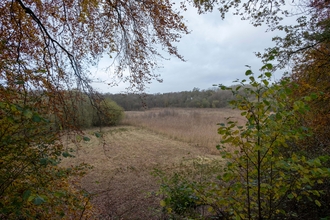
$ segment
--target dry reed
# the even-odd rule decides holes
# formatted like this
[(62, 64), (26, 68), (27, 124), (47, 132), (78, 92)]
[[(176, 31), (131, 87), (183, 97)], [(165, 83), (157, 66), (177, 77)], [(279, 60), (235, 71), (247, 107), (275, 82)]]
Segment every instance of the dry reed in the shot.
[(154, 109), (142, 111), (130, 111), (126, 112), (126, 116), (122, 124), (127, 124), (135, 126), (139, 126), (157, 133), (168, 136), (173, 139), (183, 141), (195, 146), (197, 146), (205, 150), (205, 154), (217, 154), (216, 145), (218, 145), (220, 141), (220, 136), (217, 131), (219, 126), (218, 123), (226, 123), (226, 118), (231, 117), (242, 125), (244, 121), (239, 111), (227, 108), (217, 109), (194, 109), (172, 108), (161, 108), (159, 109)]

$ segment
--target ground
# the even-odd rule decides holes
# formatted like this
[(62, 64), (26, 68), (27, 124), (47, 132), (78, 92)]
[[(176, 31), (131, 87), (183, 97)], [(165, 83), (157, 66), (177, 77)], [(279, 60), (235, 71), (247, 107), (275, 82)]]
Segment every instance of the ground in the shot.
[[(75, 158), (68, 158), (63, 161), (63, 165), (68, 166), (86, 162), (94, 167), (81, 181), (81, 186), (94, 195), (93, 203), (100, 209), (99, 219), (162, 219), (161, 208), (159, 204), (160, 198), (156, 195), (159, 188), (159, 181), (150, 173), (156, 168), (167, 169), (169, 172), (180, 164), (181, 160), (190, 160), (196, 158), (216, 158), (221, 160), (221, 158), (216, 152), (215, 148), (218, 137), (213, 145), (212, 150), (207, 149), (201, 138), (190, 141), (185, 140), (182, 134), (169, 133), (163, 132), (173, 130), (165, 127), (171, 125), (162, 124), (162, 128), (156, 129), (152, 129), (145, 124), (142, 126), (132, 123), (135, 126), (129, 125), (123, 125), (115, 127), (97, 128), (84, 131), (84, 135), (91, 140), (85, 141), (83, 137), (76, 136), (73, 142), (72, 137), (67, 139), (66, 145), (74, 149)], [(206, 121), (203, 117), (210, 117), (210, 111), (202, 110), (191, 110), (192, 112), (176, 109), (166, 115), (163, 110), (153, 111), (154, 119), (146, 117), (146, 120), (154, 121), (161, 116), (164, 121), (175, 121), (179, 122), (183, 112), (190, 118), (191, 122), (197, 127), (196, 134), (206, 132), (201, 123)], [(217, 133), (216, 124), (222, 121), (214, 121), (211, 127), (217, 137)], [(219, 110), (213, 112), (224, 116), (224, 113)], [(210, 143), (210, 137), (206, 137), (205, 143)], [(198, 133), (198, 124), (195, 123), (199, 123), (202, 129)], [(138, 116), (136, 112), (132, 112), (127, 114)], [(189, 130), (189, 128), (184, 128), (181, 123), (182, 130)], [(140, 114), (151, 114), (146, 111)], [(188, 134), (194, 136), (194, 134)]]

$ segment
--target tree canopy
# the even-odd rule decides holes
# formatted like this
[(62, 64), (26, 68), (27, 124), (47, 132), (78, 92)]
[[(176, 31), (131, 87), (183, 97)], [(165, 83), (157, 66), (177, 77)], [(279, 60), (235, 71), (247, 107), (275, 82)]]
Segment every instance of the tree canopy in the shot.
[(158, 76), (152, 72), (157, 65), (157, 57), (162, 57), (155, 47), (159, 45), (170, 54), (182, 59), (173, 43), (178, 41), (182, 34), (188, 34), (187, 28), (183, 22), (180, 13), (173, 8), (173, 4), (169, 0), (165, 1), (146, 0), (142, 1), (123, 1), (119, 0), (111, 1), (86, 0), (80, 1), (37, 1), (9, 0), (0, 2), (1, 22), (1, 76), (7, 85), (13, 85), (17, 80), (24, 83), (24, 87), (48, 89), (54, 89), (58, 87), (70, 86), (73, 81), (77, 80), (78, 84), (87, 86), (89, 81), (88, 76), (88, 67), (96, 63), (101, 56), (106, 54), (111, 57), (116, 68), (115, 72), (117, 76), (123, 77), (123, 71), (128, 70), (130, 74), (127, 79), (133, 87), (143, 88), (143, 84)]
[[(93, 213), (89, 200), (89, 194), (78, 187), (77, 179), (86, 172), (88, 166), (84, 164), (76, 167), (66, 168), (58, 166), (62, 159), (71, 156), (71, 149), (66, 149), (62, 136), (71, 131), (81, 135), (80, 128), (93, 122), (84, 120), (93, 118), (94, 124), (103, 125), (116, 124), (123, 111), (109, 100), (105, 100), (93, 91), (89, 84), (91, 82), (89, 68), (97, 63), (102, 56), (109, 56), (115, 69), (113, 74), (120, 79), (128, 80), (132, 89), (143, 90), (145, 85), (153, 79), (159, 80), (158, 75), (153, 72), (162, 56), (159, 49), (163, 49), (169, 54), (183, 60), (173, 43), (180, 40), (181, 35), (189, 33), (182, 17), (171, 1), (143, 0), (109, 0), (105, 1), (91, 0), (6, 0), (0, 2), (0, 177), (0, 219), (41, 219), (63, 217), (75, 219), (84, 217), (89, 219)], [(96, 117), (91, 109), (97, 109), (100, 114)], [(88, 137), (82, 137), (82, 141), (88, 141)], [(82, 115), (86, 110), (89, 116)], [(124, 75), (124, 71), (129, 72), (128, 76)]]

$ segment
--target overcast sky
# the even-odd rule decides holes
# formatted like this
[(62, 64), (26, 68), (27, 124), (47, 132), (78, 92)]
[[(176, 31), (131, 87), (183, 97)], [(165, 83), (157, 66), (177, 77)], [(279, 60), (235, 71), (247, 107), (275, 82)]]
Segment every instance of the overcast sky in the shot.
[[(247, 68), (245, 65), (251, 66), (253, 71), (257, 72), (262, 65), (261, 61), (254, 54), (254, 52), (263, 52), (265, 48), (274, 45), (271, 39), (275, 34), (271, 32), (266, 33), (266, 27), (254, 27), (247, 21), (243, 21), (237, 16), (228, 15), (224, 20), (221, 19), (220, 14), (216, 9), (213, 13), (198, 15), (196, 9), (189, 7), (187, 11), (183, 13), (187, 25), (192, 34), (185, 35), (177, 45), (179, 52), (187, 61), (183, 62), (174, 57), (170, 57), (169, 61), (165, 60), (161, 62), (163, 67), (156, 72), (162, 75), (163, 83), (155, 81), (148, 85), (146, 93), (160, 93), (184, 91), (189, 91), (196, 87), (202, 89), (206, 89), (211, 88), (213, 84), (219, 84), (232, 85), (232, 81), (238, 78), (242, 79)], [(126, 85), (122, 83), (115, 87), (110, 87), (100, 83), (93, 83), (95, 89), (101, 92), (107, 92), (114, 93), (125, 92)], [(94, 71), (97, 77), (107, 81), (111, 80), (109, 76), (103, 70), (109, 62), (104, 59), (99, 65), (97, 70)], [(281, 78), (281, 73), (276, 73), (275, 78)]]

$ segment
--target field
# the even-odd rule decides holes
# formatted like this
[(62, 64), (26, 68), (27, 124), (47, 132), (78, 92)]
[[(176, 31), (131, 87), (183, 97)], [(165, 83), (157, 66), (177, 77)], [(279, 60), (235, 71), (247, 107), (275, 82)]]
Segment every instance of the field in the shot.
[(168, 109), (154, 109), (146, 111), (134, 111), (126, 113), (126, 117), (123, 123), (146, 129), (166, 136), (171, 139), (182, 141), (198, 148), (207, 154), (217, 154), (215, 146), (219, 143), (220, 137), (217, 132), (218, 124), (226, 121), (225, 118), (230, 117), (240, 123), (244, 123), (244, 120), (241, 116), (239, 111), (228, 108), (216, 109), (181, 109), (172, 108)]
[[(91, 141), (85, 141), (81, 138), (75, 138), (76, 143), (72, 143), (72, 138), (67, 138), (67, 145), (75, 149), (75, 158), (65, 159), (63, 164), (67, 166), (86, 162), (94, 167), (81, 181), (82, 187), (94, 195), (93, 203), (100, 209), (97, 219), (162, 219), (158, 196), (156, 194), (159, 184), (155, 178), (150, 173), (155, 168), (165, 169), (169, 172), (179, 166), (182, 160), (188, 161), (195, 158), (212, 159), (220, 159), (215, 146), (219, 143), (220, 138), (217, 132), (218, 123), (225, 122), (225, 117), (233, 117), (237, 120), (243, 122), (238, 111), (227, 109), (154, 109), (138, 112), (126, 112), (126, 116), (121, 126), (86, 130), (84, 135), (89, 137)], [(97, 138), (94, 132), (102, 134), (102, 138)]]

